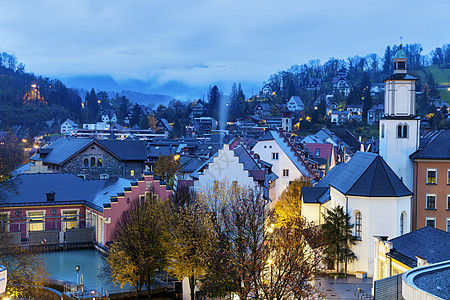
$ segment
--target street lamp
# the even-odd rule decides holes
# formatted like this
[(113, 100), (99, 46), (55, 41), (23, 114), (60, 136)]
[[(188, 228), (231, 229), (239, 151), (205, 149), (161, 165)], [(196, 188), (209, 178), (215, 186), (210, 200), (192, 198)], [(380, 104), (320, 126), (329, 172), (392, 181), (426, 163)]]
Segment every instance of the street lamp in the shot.
[(79, 275), (80, 265), (76, 265), (77, 279), (77, 290), (78, 292), (79, 284)]

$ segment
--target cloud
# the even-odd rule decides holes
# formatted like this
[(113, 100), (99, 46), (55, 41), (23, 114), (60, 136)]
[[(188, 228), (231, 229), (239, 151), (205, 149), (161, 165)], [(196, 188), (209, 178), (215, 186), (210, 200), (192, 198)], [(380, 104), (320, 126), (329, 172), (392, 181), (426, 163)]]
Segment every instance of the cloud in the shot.
[(0, 1), (0, 33), (3, 50), (14, 54), (27, 65), (27, 70), (44, 75), (73, 74), (110, 74), (117, 78), (135, 78), (139, 79), (158, 78), (160, 82), (181, 81), (187, 84), (208, 85), (214, 81), (240, 81), (263, 82), (272, 74), (296, 64), (302, 64), (318, 57), (323, 63), (330, 57), (343, 58), (371, 53), (383, 54), (385, 47), (399, 42), (399, 37), (403, 35), (406, 43), (422, 43), (426, 52), (449, 41), (447, 32), (450, 1), (442, 0), (430, 2), (403, 0), (396, 1), (380, 0), (375, 3), (357, 0), (339, 1), (329, 0), (315, 1), (291, 0), (269, 1), (265, 0), (227, 1), (196, 0), (192, 1), (172, 0), (132, 0), (128, 1), (84, 0), (42, 0), (33, 4), (23, 1)]

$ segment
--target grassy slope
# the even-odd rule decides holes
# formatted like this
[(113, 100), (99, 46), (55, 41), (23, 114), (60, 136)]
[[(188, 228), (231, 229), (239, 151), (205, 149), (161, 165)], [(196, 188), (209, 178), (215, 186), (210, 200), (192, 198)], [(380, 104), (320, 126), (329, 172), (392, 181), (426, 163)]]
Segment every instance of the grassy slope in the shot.
[[(439, 91), (441, 99), (450, 104), (450, 92), (448, 89), (450, 86), (450, 68), (441, 68), (437, 66), (428, 66), (427, 65), (426, 70), (432, 73), (436, 84), (446, 86), (446, 88), (439, 89)], [(423, 72), (419, 72), (420, 76), (424, 76)]]

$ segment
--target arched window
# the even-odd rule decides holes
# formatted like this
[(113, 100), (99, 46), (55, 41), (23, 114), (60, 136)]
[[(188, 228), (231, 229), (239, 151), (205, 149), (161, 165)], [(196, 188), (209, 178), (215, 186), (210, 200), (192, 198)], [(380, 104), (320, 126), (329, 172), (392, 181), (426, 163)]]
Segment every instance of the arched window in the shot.
[(362, 216), (361, 212), (357, 212), (355, 216), (355, 236), (358, 240), (362, 240)]
[(102, 160), (100, 157), (97, 161), (97, 165), (98, 167), (102, 167)]
[(398, 125), (397, 128), (397, 136), (398, 138), (402, 138), (402, 125)]
[(85, 158), (84, 161), (84, 166), (87, 167), (89, 166), (89, 162), (88, 158)]
[(95, 163), (96, 161), (95, 157), (91, 157), (91, 165), (89, 166), (94, 167), (95, 167)]
[(404, 233), (404, 217), (403, 213), (401, 213), (400, 218), (400, 235), (403, 235)]
[(397, 126), (397, 138), (407, 138), (408, 136), (408, 127), (405, 123), (405, 125), (400, 124), (398, 125)]

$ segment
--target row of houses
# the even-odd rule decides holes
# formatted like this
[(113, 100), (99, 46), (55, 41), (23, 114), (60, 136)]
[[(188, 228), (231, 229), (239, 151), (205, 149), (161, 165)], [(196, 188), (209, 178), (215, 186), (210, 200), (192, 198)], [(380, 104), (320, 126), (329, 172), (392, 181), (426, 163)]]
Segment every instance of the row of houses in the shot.
[[(364, 273), (378, 280), (396, 272), (403, 272), (401, 254), (412, 260), (406, 266), (436, 262), (434, 258), (425, 252), (409, 252), (398, 242), (402, 239), (412, 244), (417, 232), (423, 232), (435, 238), (439, 236), (421, 228), (431, 227), (434, 232), (450, 232), (450, 131), (444, 130), (420, 136), (420, 120), (415, 118), (415, 78), (406, 74), (406, 56), (399, 52), (394, 59), (396, 73), (385, 81), (392, 91), (385, 97), (384, 116), (380, 121), (379, 143), (364, 143), (347, 131), (339, 133), (323, 128), (313, 135), (298, 137), (283, 130), (267, 129), (249, 146), (245, 139), (219, 134), (209, 140), (188, 139), (151, 141), (66, 139), (40, 149), (32, 161), (34, 165), (13, 179), (14, 190), (3, 191), (6, 202), (0, 209), (1, 229), (15, 233), (18, 243), (35, 243), (45, 240), (39, 238), (51, 233), (55, 242), (70, 241), (70, 232), (91, 228), (97, 242), (106, 245), (111, 241), (111, 233), (121, 213), (127, 209), (132, 201), (143, 201), (150, 197), (163, 201), (172, 196), (176, 188), (183, 185), (199, 191), (220, 181), (262, 188), (269, 203), (274, 203), (291, 182), (299, 178), (308, 179), (314, 184), (302, 190), (302, 215), (319, 226), (324, 222), (323, 213), (340, 204), (350, 216), (357, 242), (353, 249), (358, 259), (348, 265), (349, 272), (356, 274)], [(173, 188), (150, 171), (158, 156), (174, 154), (181, 164), (181, 171)], [(448, 248), (447, 238), (441, 237), (443, 250)], [(448, 257), (447, 250), (439, 259)], [(415, 253), (421, 258), (409, 257)]]

